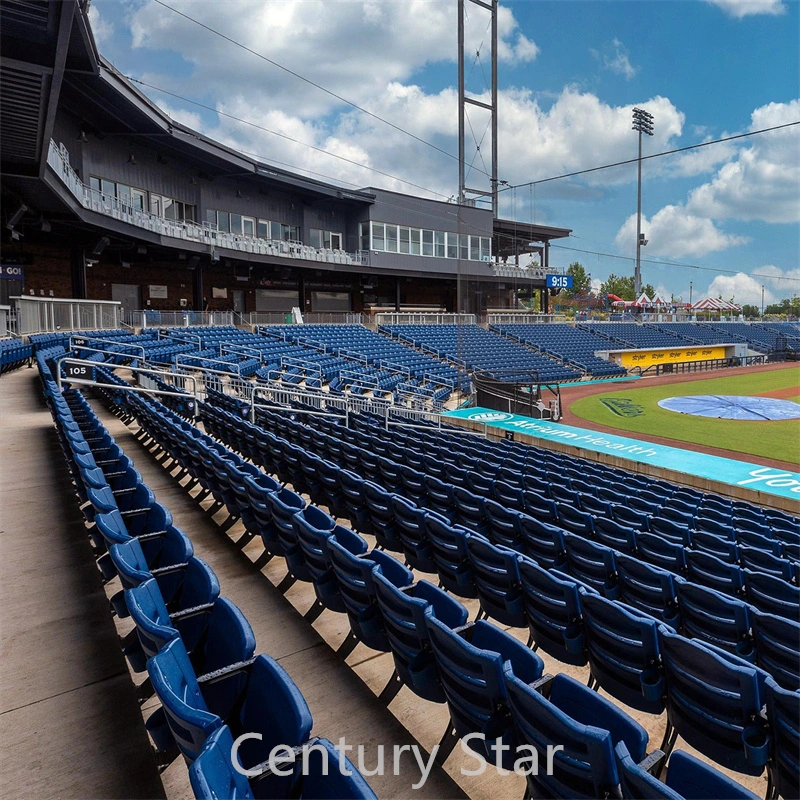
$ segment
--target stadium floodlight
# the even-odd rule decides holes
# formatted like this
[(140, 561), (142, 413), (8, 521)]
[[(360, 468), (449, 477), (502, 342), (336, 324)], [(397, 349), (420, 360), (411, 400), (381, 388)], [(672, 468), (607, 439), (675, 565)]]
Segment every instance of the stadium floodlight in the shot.
[(642, 186), (642, 134), (644, 133), (650, 136), (654, 135), (654, 116), (640, 108), (633, 108), (633, 130), (638, 132), (638, 177), (637, 216), (636, 259), (634, 279), (634, 293), (637, 298), (641, 295), (641, 261), (640, 256), (644, 238), (641, 231), (641, 208)]

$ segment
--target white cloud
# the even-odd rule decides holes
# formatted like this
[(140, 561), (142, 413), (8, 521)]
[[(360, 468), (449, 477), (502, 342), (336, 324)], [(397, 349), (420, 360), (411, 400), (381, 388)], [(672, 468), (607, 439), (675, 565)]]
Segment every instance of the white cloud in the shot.
[[(749, 239), (738, 235), (726, 233), (717, 228), (712, 220), (694, 215), (681, 205), (667, 205), (661, 209), (649, 220), (643, 215), (641, 229), (648, 240), (646, 252), (647, 256), (657, 255), (675, 258), (691, 256), (697, 257), (747, 243)], [(620, 250), (635, 251), (636, 235), (636, 214), (627, 219), (617, 233), (615, 243)]]
[(628, 50), (618, 38), (614, 38), (611, 43), (605, 46), (601, 52), (594, 49), (589, 49), (592, 56), (598, 60), (603, 68), (614, 73), (622, 75), (626, 80), (630, 80), (636, 75), (638, 68), (631, 64)]
[[(706, 297), (719, 297), (740, 304), (752, 304), (760, 307), (762, 298), (762, 281), (741, 271), (733, 275), (718, 275), (711, 282), (706, 292)], [(770, 290), (765, 287), (764, 292), (764, 305), (769, 305), (778, 299)]]
[[(737, 156), (722, 166), (711, 181), (698, 187), (690, 193), (686, 207), (693, 213), (715, 219), (732, 218), (743, 220), (760, 220), (772, 223), (800, 223), (800, 145), (800, 132), (797, 126), (754, 136)], [(755, 110), (752, 115), (750, 130), (757, 130), (800, 120), (800, 99), (785, 103), (771, 103)]]
[(114, 30), (114, 24), (102, 18), (96, 6), (90, 6), (88, 13), (89, 19), (94, 37), (97, 44), (101, 45), (113, 36)]
[(727, 14), (738, 19), (751, 15), (779, 15), (784, 13), (786, 8), (782, 0), (705, 0), (708, 2), (719, 7)]

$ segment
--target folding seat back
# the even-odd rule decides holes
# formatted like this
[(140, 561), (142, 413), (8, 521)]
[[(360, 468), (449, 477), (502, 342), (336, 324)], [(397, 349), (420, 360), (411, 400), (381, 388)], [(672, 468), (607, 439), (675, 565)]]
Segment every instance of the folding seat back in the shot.
[(525, 504), (524, 491), (521, 486), (500, 480), (495, 480), (493, 486), (493, 492), (492, 497), (501, 505), (508, 509), (523, 512), (525, 511)]
[(448, 591), (460, 597), (476, 598), (478, 595), (467, 547), (467, 538), (472, 534), (460, 526), (450, 524), (437, 515), (429, 514), (425, 519), (426, 534), (431, 546), (431, 553), (441, 585)]
[(797, 621), (761, 612), (751, 607), (750, 617), (756, 652), (756, 662), (759, 667), (769, 673), (780, 686), (790, 691), (800, 691), (800, 662), (798, 658), (798, 649), (800, 645), (800, 625)]
[(600, 593), (611, 599), (615, 599), (618, 595), (618, 583), (616, 575), (616, 564), (613, 550), (604, 546), (572, 534), (565, 534), (565, 539), (567, 558), (567, 569), (570, 575), (587, 584)]
[(798, 609), (800, 609), (800, 587), (794, 586), (775, 576), (747, 569), (742, 571), (744, 576), (745, 596), (749, 603), (753, 605), (761, 611), (794, 620), (798, 620)]
[(689, 546), (691, 541), (691, 531), (689, 527), (663, 516), (655, 516), (650, 518), (650, 531), (654, 534), (664, 538), (672, 543), (685, 546)]
[(686, 552), (684, 546), (668, 540), (657, 534), (647, 533), (638, 533), (637, 538), (638, 556), (642, 561), (678, 575), (686, 573)]
[(593, 532), (593, 538), (600, 543), (621, 553), (634, 554), (637, 548), (637, 531), (633, 528), (621, 524), (609, 518), (601, 517), (594, 519)]
[(621, 504), (616, 504), (613, 509), (613, 518), (622, 524), (636, 529), (640, 531), (649, 531), (650, 527), (649, 522), (650, 514)]
[(366, 481), (363, 488), (366, 502), (370, 515), (370, 521), (373, 533), (379, 546), (385, 549), (397, 552), (402, 552), (402, 541), (399, 535), (397, 522), (393, 506), (393, 499), (394, 495), (386, 491), (379, 485), (370, 481)]
[(678, 615), (675, 584), (675, 576), (671, 573), (643, 562), (632, 556), (620, 553), (615, 556), (619, 589), (619, 600), (658, 619), (674, 628), (678, 626)]
[(732, 540), (735, 534), (732, 524), (732, 520), (729, 516), (726, 520), (721, 520), (718, 516), (709, 514), (706, 512), (701, 512), (695, 519), (695, 530), (714, 534), (724, 539)]
[(527, 776), (529, 794), (533, 797), (594, 798), (618, 796), (619, 779), (614, 756), (614, 746), (622, 740), (637, 762), (643, 759), (648, 739), (646, 731), (611, 702), (572, 678), (562, 674), (556, 675), (551, 684), (549, 699), (533, 688), (524, 680), (507, 671), (505, 678), (511, 712), (518, 740), (525, 748), (518, 751), (520, 757), (529, 758), (535, 750), (537, 769)]
[(453, 493), (457, 523), (485, 536), (489, 529), (489, 525), (484, 506), (484, 500), (467, 489), (459, 486), (454, 486)]
[(736, 565), (729, 564), (710, 554), (692, 550), (687, 550), (686, 554), (687, 574), (690, 581), (700, 584), (732, 596), (737, 596), (742, 594), (744, 579), (743, 571)]
[(781, 541), (763, 533), (766, 529), (767, 534), (772, 534), (765, 525), (761, 525), (757, 531), (750, 530), (736, 527), (736, 540), (740, 547), (745, 547), (757, 549), (778, 556), (783, 555), (783, 549)]
[(377, 602), (372, 572), (377, 568), (395, 586), (410, 586), (414, 580), (413, 572), (387, 553), (374, 549), (370, 553), (356, 554), (332, 537), (327, 543), (333, 571), (352, 632), (357, 640), (375, 650), (388, 652), (390, 648)]
[(320, 738), (314, 740), (308, 748), (308, 771), (303, 777), (299, 800), (377, 800), (377, 797), (363, 777), (349, 759), (342, 755), (329, 739)]
[(476, 744), (470, 742), (471, 748), (494, 763), (495, 759), (495, 744), (498, 739), (511, 748), (501, 756), (500, 763), (507, 767), (514, 766), (513, 733), (507, 711), (507, 698), (503, 671), (510, 670), (527, 684), (536, 680), (542, 676), (544, 664), (540, 657), (512, 636), (483, 619), (455, 632), (437, 619), (428, 620), (429, 636), (447, 702), (454, 734), (461, 738), (471, 733), (483, 733), (485, 740)]
[(300, 495), (288, 488), (284, 487), (278, 492), (267, 493), (265, 498), (271, 514), (273, 525), (285, 556), (288, 548), (295, 550), (299, 548), (296, 537), (294, 515), (306, 507), (306, 503)]
[(308, 505), (292, 517), (294, 537), (289, 538), (283, 533), (281, 537), (285, 549), (287, 564), (292, 574), (300, 580), (313, 581), (320, 580), (326, 576), (330, 569), (329, 557), (324, 542), (332, 533), (336, 527), (336, 522), (331, 516), (315, 506)]
[(757, 775), (761, 774), (768, 759), (769, 745), (765, 725), (759, 714), (764, 702), (764, 686), (767, 675), (756, 667), (733, 655), (700, 641), (687, 639), (662, 626), (657, 630), (666, 686), (668, 725), (663, 749), (668, 755), (678, 735), (704, 755), (723, 766), (736, 771)]
[(482, 611), (488, 616), (504, 625), (523, 627), (527, 626), (517, 561), (519, 554), (515, 551), (493, 544), (479, 535), (471, 535), (466, 541), (473, 577)]
[(431, 509), (453, 521), (455, 518), (455, 502), (453, 496), (453, 486), (430, 474), (424, 474), (423, 479), (426, 491), (426, 497), (423, 505)]
[(583, 595), (581, 604), (587, 652), (593, 681), (614, 697), (630, 706), (649, 713), (660, 714), (664, 709), (664, 681), (658, 666), (659, 656), (656, 630), (659, 623), (655, 618), (624, 604), (612, 602), (599, 595)]
[(569, 486), (562, 485), (556, 482), (557, 478), (554, 478), (549, 487), (549, 496), (556, 502), (557, 506), (567, 506), (580, 509), (580, 496)]
[(208, 736), (224, 724), (218, 715), (210, 712), (203, 697), (187, 653), (180, 639), (174, 639), (146, 663), (149, 676), (162, 705), (147, 721), (146, 725), (158, 750), (168, 750), (172, 742), (169, 736), (189, 763), (197, 758)]
[(439, 682), (435, 661), (430, 648), (427, 622), (430, 617), (434, 616), (449, 627), (455, 628), (465, 624), (468, 614), (467, 609), (456, 600), (426, 581), (420, 581), (409, 587), (398, 587), (377, 570), (373, 574), (376, 595), (399, 679), (417, 695), (434, 702), (444, 702), (445, 698)]
[(771, 787), (775, 796), (786, 798), (800, 797), (800, 744), (800, 692), (787, 690), (768, 677), (766, 684), (766, 711), (772, 742), (772, 756), (768, 768)]
[[(436, 567), (431, 544), (426, 535), (426, 517), (433, 513), (419, 507), (402, 497), (395, 495), (392, 499), (392, 506), (397, 524), (397, 531), (402, 544), (402, 549), (410, 566), (414, 569), (429, 573), (435, 573)], [(447, 520), (442, 516), (443, 521)]]
[(587, 662), (581, 610), (581, 594), (593, 591), (571, 578), (556, 571), (542, 568), (527, 556), (519, 556), (518, 565), (526, 618), (534, 648), (542, 650), (562, 662), (582, 666)]
[(733, 653), (751, 663), (755, 663), (756, 657), (754, 643), (750, 633), (750, 622), (749, 606), (743, 602), (709, 588), (679, 579), (676, 584), (681, 633), (688, 638), (696, 638)]
[(797, 567), (791, 560), (779, 557), (769, 552), (752, 547), (740, 546), (738, 550), (740, 563), (743, 568), (772, 575), (790, 583), (796, 582)]
[[(480, 497), (491, 497), (493, 493), (494, 477), (497, 472), (497, 467), (483, 459), (476, 464), (472, 462), (473, 471), (468, 472), (465, 489)], [(488, 470), (486, 474), (481, 474), (475, 471), (475, 468)]]
[(547, 497), (542, 493), (528, 490), (524, 492), (525, 512), (536, 519), (546, 523), (557, 524), (558, 520), (558, 511), (555, 501)]
[(402, 464), (398, 465), (398, 471), (401, 481), (401, 488), (398, 490), (400, 495), (417, 505), (421, 505), (423, 500), (427, 494), (427, 490), (424, 479), (424, 474), (413, 468)]
[(760, 800), (759, 796), (746, 789), (740, 784), (699, 759), (683, 751), (674, 751), (670, 760), (666, 782), (662, 782), (632, 759), (624, 743), (620, 741), (615, 750), (623, 800), (684, 800), (688, 798), (715, 798), (719, 800)]
[(609, 502), (596, 497), (590, 494), (585, 494), (581, 496), (581, 510), (589, 514), (594, 518), (596, 523), (598, 518), (604, 519), (610, 521), (612, 516), (612, 504)]
[(519, 526), (524, 542), (524, 553), (540, 566), (547, 569), (559, 569), (566, 568), (566, 556), (565, 531), (559, 527), (542, 521), (525, 513), (519, 516)]
[(524, 544), (519, 528), (519, 522), (520, 512), (508, 509), (499, 503), (490, 499), (484, 499), (483, 505), (488, 524), (487, 537), (496, 544), (522, 551)]
[(734, 541), (724, 538), (717, 534), (701, 530), (697, 530), (692, 533), (692, 549), (710, 554), (729, 564), (737, 564), (739, 560), (739, 554), (738, 545)]

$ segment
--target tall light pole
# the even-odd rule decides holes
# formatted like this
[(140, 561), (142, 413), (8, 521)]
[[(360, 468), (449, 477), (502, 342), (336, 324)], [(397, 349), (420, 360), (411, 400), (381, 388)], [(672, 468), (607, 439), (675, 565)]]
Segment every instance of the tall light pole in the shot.
[(765, 286), (761, 284), (761, 316), (763, 319), (764, 313), (764, 300)]
[(642, 133), (652, 136), (654, 132), (654, 119), (652, 115), (640, 108), (634, 108), (632, 129), (638, 132), (638, 182), (636, 260), (634, 279), (634, 292), (636, 299), (640, 295), (642, 286), (641, 277), (640, 255), (641, 247), (647, 243), (641, 231), (642, 180)]

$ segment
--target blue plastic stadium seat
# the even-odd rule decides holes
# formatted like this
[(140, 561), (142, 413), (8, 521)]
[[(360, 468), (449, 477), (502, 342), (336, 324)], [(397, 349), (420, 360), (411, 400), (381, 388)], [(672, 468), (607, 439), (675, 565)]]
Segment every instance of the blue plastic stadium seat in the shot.
[(683, 751), (674, 751), (670, 760), (666, 780), (662, 782), (632, 759), (623, 741), (619, 742), (615, 749), (623, 800), (760, 800), (759, 796), (746, 789), (740, 784), (699, 759)]
[(434, 702), (445, 702), (445, 697), (440, 684), (434, 658), (430, 648), (427, 622), (430, 617), (435, 617), (449, 627), (456, 628), (464, 624), (468, 616), (467, 609), (451, 596), (427, 581), (419, 581), (411, 586), (399, 587), (379, 571), (375, 569), (373, 576), (376, 595), (394, 660), (396, 675), (392, 678), (382, 694), (385, 699), (391, 699), (403, 684), (419, 696)]
[[(394, 513), (397, 524), (397, 531), (402, 544), (402, 549), (408, 563), (413, 569), (428, 573), (436, 573), (436, 563), (433, 557), (432, 545), (427, 537), (425, 528), (426, 517), (433, 513), (417, 506), (399, 495), (394, 495), (391, 500)], [(441, 517), (442, 521), (447, 522), (447, 518)]]
[[(527, 681), (507, 671), (505, 677), (511, 712), (520, 745), (525, 745), (527, 749), (518, 751), (521, 757), (530, 757), (530, 748), (536, 751), (538, 769), (527, 776), (529, 794), (533, 797), (590, 798), (618, 796), (619, 779), (614, 752), (615, 745), (622, 741), (637, 763), (644, 759), (648, 741), (647, 731), (610, 701), (564, 674), (556, 675), (551, 684), (548, 698), (529, 685)], [(562, 749), (554, 749), (551, 755), (552, 770), (548, 770), (548, 745), (561, 745)]]
[(567, 557), (567, 569), (570, 575), (587, 584), (605, 596), (614, 599), (618, 596), (618, 584), (614, 551), (612, 549), (572, 534), (567, 534), (565, 538)]
[[(262, 740), (248, 739), (238, 751), (244, 768), (252, 768), (266, 761), (271, 750), (280, 743), (293, 748), (307, 742), (312, 725), (312, 718), (302, 695), (284, 669), (268, 656), (260, 655), (246, 667), (232, 667), (228, 676), (213, 675), (215, 682), (207, 686), (196, 679), (182, 642), (178, 639), (169, 643), (148, 662), (148, 671), (163, 707), (148, 719), (148, 729), (157, 735), (166, 722), (179, 749), (189, 763), (196, 759), (209, 736), (226, 724), (230, 726), (234, 737), (244, 732), (261, 734)], [(294, 774), (286, 776), (271, 776), (265, 779), (273, 796), (287, 796), (298, 779), (299, 765)], [(238, 692), (218, 692), (215, 697), (207, 696), (207, 689), (214, 685), (232, 682), (237, 686)]]
[(562, 662), (581, 666), (587, 663), (581, 606), (581, 597), (587, 593), (594, 593), (593, 589), (556, 570), (545, 570), (527, 557), (520, 555), (518, 567), (523, 596), (525, 614), (534, 650), (540, 649)]
[(619, 590), (619, 600), (658, 619), (674, 628), (678, 626), (678, 615), (675, 582), (675, 576), (670, 572), (640, 561), (635, 557), (618, 553), (615, 557)]
[(519, 553), (508, 548), (497, 545), (478, 535), (471, 535), (466, 542), (474, 580), (483, 613), (502, 624), (514, 627), (527, 627), (517, 561)]
[(747, 601), (762, 611), (784, 617), (796, 621), (800, 616), (800, 587), (792, 585), (777, 577), (765, 573), (748, 570), (742, 570)]
[(758, 666), (769, 673), (780, 686), (791, 691), (800, 690), (800, 659), (798, 659), (798, 649), (800, 645), (800, 622), (761, 612), (756, 609), (750, 609), (752, 633), (756, 651), (756, 662)]
[(768, 760), (769, 744), (764, 721), (759, 717), (764, 701), (766, 673), (743, 660), (710, 645), (678, 635), (662, 625), (658, 631), (659, 644), (666, 683), (667, 713), (668, 725), (662, 750), (670, 754), (678, 735), (704, 755), (729, 769), (760, 776)]
[(771, 792), (766, 797), (800, 798), (800, 692), (785, 690), (769, 677), (766, 682), (766, 711), (772, 743), (772, 757), (768, 766)]
[(659, 654), (657, 638), (658, 620), (632, 607), (610, 601), (600, 596), (587, 594), (582, 597), (581, 607), (592, 685), (597, 685), (622, 702), (647, 713), (660, 714), (664, 709), (664, 681), (659, 666)]
[(472, 535), (467, 529), (449, 523), (437, 515), (429, 514), (425, 521), (425, 530), (430, 543), (432, 556), (441, 585), (448, 591), (460, 597), (477, 598), (478, 594), (467, 546), (467, 539)]
[(567, 560), (566, 553), (565, 531), (561, 528), (523, 513), (519, 519), (520, 531), (523, 537), (525, 554), (542, 567), (549, 569), (566, 569)]
[(435, 618), (428, 622), (430, 640), (450, 713), (451, 727), (442, 741), (437, 760), (444, 761), (458, 738), (479, 732), (486, 738), (480, 742), (470, 741), (470, 748), (494, 763), (496, 759), (495, 741), (499, 740), (510, 747), (499, 760), (506, 768), (513, 767), (515, 757), (513, 751), (513, 733), (507, 711), (507, 700), (504, 671), (512, 671), (524, 683), (530, 683), (541, 677), (544, 665), (540, 657), (508, 633), (483, 620), (471, 624), (455, 631)]

